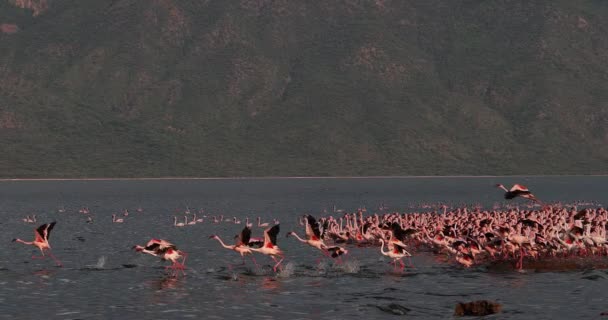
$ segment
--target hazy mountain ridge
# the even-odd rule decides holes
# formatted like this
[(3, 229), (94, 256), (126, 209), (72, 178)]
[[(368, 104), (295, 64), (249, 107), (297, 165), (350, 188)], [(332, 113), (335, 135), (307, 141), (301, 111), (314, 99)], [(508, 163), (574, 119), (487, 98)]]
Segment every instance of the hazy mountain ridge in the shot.
[(164, 1), (28, 1), (46, 4), (46, 12), (15, 7), (16, 0), (0, 3), (0, 24), (14, 24), (18, 31), (0, 33), (0, 129), (5, 153), (0, 159), (2, 176), (232, 176), (287, 175), (527, 174), (606, 173), (608, 161), (608, 41), (606, 37), (608, 5), (600, 1), (506, 1), (481, 3), (469, 1), (430, 1), (413, 5), (400, 1)]

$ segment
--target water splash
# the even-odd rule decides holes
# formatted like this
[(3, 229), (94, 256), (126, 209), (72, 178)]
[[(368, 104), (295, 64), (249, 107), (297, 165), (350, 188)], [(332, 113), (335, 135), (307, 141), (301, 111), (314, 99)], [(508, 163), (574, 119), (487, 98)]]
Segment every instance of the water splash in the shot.
[(295, 264), (292, 262), (288, 262), (290, 263), (285, 264), (281, 270), (277, 273), (277, 276), (283, 278), (287, 278), (293, 275), (295, 270)]
[(353, 259), (344, 262), (341, 264), (335, 266), (335, 268), (344, 272), (345, 273), (354, 274), (359, 272), (361, 268), (361, 263), (357, 260)]
[(98, 260), (94, 267), (98, 269), (103, 269), (105, 267), (106, 261), (106, 256), (100, 256)]
[(102, 269), (105, 267), (106, 261), (106, 256), (101, 256), (100, 258), (99, 256), (97, 263), (92, 265), (86, 265), (86, 268), (89, 269)]
[(231, 280), (234, 281), (238, 281), (239, 279), (239, 275), (236, 273), (232, 273)]
[(322, 261), (317, 265), (317, 269), (319, 273), (319, 274), (323, 274), (327, 273), (328, 269), (330, 268), (329, 264), (330, 263), (326, 261)]

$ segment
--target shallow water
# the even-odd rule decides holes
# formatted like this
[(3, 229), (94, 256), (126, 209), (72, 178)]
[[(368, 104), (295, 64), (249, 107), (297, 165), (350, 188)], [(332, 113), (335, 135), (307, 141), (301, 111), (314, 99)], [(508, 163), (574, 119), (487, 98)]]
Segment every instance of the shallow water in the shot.
[[(349, 254), (341, 266), (327, 261), (316, 264), (321, 254), (283, 235), (289, 230), (302, 231), (296, 220), (299, 215), (309, 213), (319, 216), (338, 210), (354, 210), (363, 206), (373, 213), (381, 204), (393, 210), (415, 211), (428, 203), (466, 204), (490, 206), (501, 201), (502, 192), (492, 186), (497, 183), (508, 185), (517, 182), (527, 185), (539, 198), (547, 201), (608, 203), (608, 177), (544, 177), (508, 178), (241, 179), (227, 180), (6, 181), (0, 183), (0, 211), (2, 215), (0, 242), (5, 244), (0, 254), (0, 318), (39, 319), (42, 314), (51, 319), (179, 319), (183, 318), (230, 319), (241, 317), (252, 319), (351, 319), (355, 317), (382, 319), (405, 313), (409, 319), (452, 319), (455, 303), (482, 299), (496, 300), (504, 305), (502, 314), (487, 317), (491, 319), (592, 319), (608, 309), (606, 286), (608, 275), (606, 270), (587, 267), (568, 271), (544, 271), (532, 268), (518, 273), (507, 265), (499, 268), (479, 267), (467, 269), (443, 261), (443, 257), (426, 252), (414, 253), (413, 266), (403, 273), (395, 272), (377, 248), (349, 247)], [(182, 217), (187, 206), (194, 212), (204, 208), (206, 214), (256, 218), (261, 215), (263, 221), (281, 220), (279, 245), (286, 253), (283, 272), (276, 274), (271, 270), (271, 260), (261, 255), (255, 257), (263, 267), (258, 271), (249, 260), (242, 267), (240, 256), (219, 246), (209, 235), (217, 234), (229, 243), (243, 226), (230, 223), (213, 224), (209, 222), (180, 228), (172, 227), (174, 214)], [(164, 263), (153, 257), (136, 253), (131, 249), (134, 244), (144, 244), (152, 237), (168, 239), (189, 254), (187, 276), (175, 278), (166, 275)], [(31, 241), (34, 227), (53, 220), (58, 221), (50, 240), (54, 253), (65, 265), (59, 269), (50, 261), (31, 260), (35, 248), (10, 241), (16, 237)], [(111, 224), (111, 213), (122, 214), (123, 208), (131, 211), (123, 224)], [(83, 206), (89, 207), (95, 222), (86, 224), (86, 216), (77, 212)], [(25, 224), (21, 218), (37, 214), (38, 224)], [(261, 236), (262, 229), (254, 227), (254, 236)]]

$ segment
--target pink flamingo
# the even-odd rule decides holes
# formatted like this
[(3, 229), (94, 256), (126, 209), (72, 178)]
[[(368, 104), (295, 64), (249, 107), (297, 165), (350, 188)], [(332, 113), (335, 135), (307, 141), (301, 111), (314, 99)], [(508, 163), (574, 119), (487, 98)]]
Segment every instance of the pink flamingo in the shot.
[[(133, 247), (136, 251), (148, 254), (159, 257), (163, 260), (168, 260), (172, 262), (172, 265), (164, 268), (167, 269), (173, 269), (175, 275), (177, 276), (177, 272), (181, 271), (184, 276), (185, 274), (184, 270), (185, 268), (185, 263), (187, 255), (184, 251), (178, 250), (176, 246), (169, 242), (165, 240), (161, 239), (151, 239), (146, 245), (145, 247), (138, 245)], [(181, 262), (179, 261), (181, 258)]]
[(250, 255), (254, 264), (258, 269), (258, 265), (256, 261), (253, 256), (252, 251), (249, 245), (251, 234), (251, 228), (246, 226), (241, 232), (238, 236), (239, 238), (235, 245), (227, 245), (216, 235), (212, 235), (208, 238), (215, 239), (219, 242), (221, 246), (227, 249), (235, 251), (241, 255), (244, 266), (245, 262), (244, 255)]
[(50, 245), (48, 241), (50, 233), (54, 226), (55, 226), (56, 222), (52, 222), (50, 223), (44, 224), (35, 229), (35, 240), (30, 242), (22, 240), (18, 238), (13, 239), (12, 241), (35, 246), (39, 248), (41, 252), (42, 256), (38, 257), (32, 255), (32, 260), (37, 258), (44, 259), (45, 257), (45, 250), (52, 259), (56, 262), (57, 266), (62, 266), (61, 262), (52, 254)]
[[(271, 228), (264, 230), (264, 242), (262, 248), (250, 248), (250, 250), (264, 254), (270, 256), (276, 263), (273, 268), (274, 273), (281, 264), (284, 259), (284, 255), (280, 248), (277, 245), (277, 236), (280, 230), (279, 223)], [(278, 262), (277, 260), (277, 256), (281, 258)]]
[(529, 199), (535, 202), (539, 202), (539, 201), (528, 189), (528, 188), (522, 185), (518, 184), (514, 184), (510, 190), (508, 190), (501, 184), (499, 184), (495, 185), (499, 188), (503, 189), (505, 191), (504, 198), (508, 200), (512, 199), (519, 196), (520, 197), (524, 198)]

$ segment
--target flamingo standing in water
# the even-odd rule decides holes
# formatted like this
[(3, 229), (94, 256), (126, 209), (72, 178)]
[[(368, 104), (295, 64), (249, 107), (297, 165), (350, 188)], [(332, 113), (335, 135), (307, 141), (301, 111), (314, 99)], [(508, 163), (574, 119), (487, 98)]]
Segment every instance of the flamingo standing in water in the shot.
[(186, 224), (183, 222), (178, 223), (177, 221), (177, 217), (175, 215), (174, 217), (174, 226), (177, 227), (184, 227)]
[(28, 216), (25, 217), (27, 218), (23, 218), (22, 221), (26, 223), (33, 223), (37, 222), (36, 217), (36, 215), (33, 215), (31, 218), (28, 214)]
[(116, 214), (113, 214), (112, 217), (112, 222), (115, 223), (123, 223), (124, 221), (124, 219), (122, 218), (116, 218)]
[(40, 258), (43, 259), (45, 258), (45, 250), (52, 259), (56, 262), (57, 266), (62, 266), (61, 262), (52, 254), (50, 245), (48, 241), (51, 231), (56, 223), (55, 221), (50, 223), (44, 224), (35, 229), (35, 240), (30, 242), (22, 240), (18, 238), (13, 239), (12, 241), (35, 246), (39, 248), (41, 252), (42, 256), (40, 257), (32, 256), (32, 259)]
[(507, 190), (505, 186), (501, 184), (497, 184), (496, 187), (503, 189), (505, 191), (504, 198), (508, 200), (512, 199), (519, 196), (520, 197), (525, 198), (531, 200), (535, 202), (539, 202), (539, 200), (530, 192), (528, 188), (522, 185), (518, 184), (514, 184), (510, 190)]
[[(161, 239), (151, 239), (146, 245), (145, 247), (138, 245), (133, 247), (136, 251), (148, 254), (159, 257), (163, 260), (168, 260), (172, 262), (172, 265), (164, 268), (167, 269), (173, 269), (175, 276), (179, 270), (185, 276), (184, 268), (185, 270), (185, 263), (187, 255), (186, 253), (182, 251), (177, 249), (175, 245), (165, 240)], [(179, 261), (181, 258), (181, 262)]]
[(235, 251), (241, 255), (243, 263), (244, 266), (245, 262), (244, 255), (251, 255), (251, 258), (257, 269), (258, 265), (256, 261), (253, 256), (252, 251), (249, 245), (251, 236), (251, 227), (246, 226), (241, 232), (238, 236), (239, 239), (235, 245), (227, 245), (216, 235), (212, 235), (208, 238), (212, 239), (216, 239), (224, 248)]
[[(276, 224), (271, 228), (264, 230), (264, 242), (262, 248), (250, 248), (250, 250), (264, 254), (269, 256), (277, 263), (273, 266), (273, 270), (275, 273), (277, 269), (281, 264), (284, 259), (284, 255), (280, 248), (277, 245), (277, 236), (280, 230), (280, 225)], [(278, 262), (276, 256), (281, 257)]]
[(261, 223), (261, 217), (258, 216), (257, 219), (258, 223), (257, 226), (261, 228), (265, 228), (269, 226), (269, 222)]

